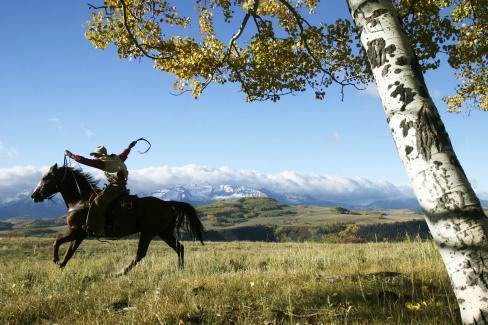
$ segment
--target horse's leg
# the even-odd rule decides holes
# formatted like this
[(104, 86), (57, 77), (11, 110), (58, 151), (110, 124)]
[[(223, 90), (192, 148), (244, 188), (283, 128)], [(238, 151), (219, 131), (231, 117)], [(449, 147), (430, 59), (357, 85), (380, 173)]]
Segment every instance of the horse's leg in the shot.
[(180, 270), (184, 270), (184, 246), (172, 235), (165, 234), (167, 235), (165, 235), (161, 234), (158, 236), (162, 239), (177, 253), (178, 257), (178, 265)]
[(83, 240), (85, 239), (86, 235), (84, 232), (77, 232), (78, 236), (73, 240), (71, 242), (68, 248), (65, 253), (62, 263), (60, 265), (61, 268), (64, 268), (67, 263), (72, 257), (75, 252)]
[(130, 264), (126, 267), (120, 272), (115, 275), (124, 275), (128, 273), (133, 267), (145, 257), (150, 243), (154, 236), (156, 236), (152, 233), (150, 234), (142, 232), (141, 231), (140, 239), (139, 239), (137, 252), (135, 257)]
[(53, 244), (53, 262), (55, 263), (59, 262), (59, 246), (74, 239), (73, 233), (73, 229), (69, 228), (66, 232), (55, 240)]

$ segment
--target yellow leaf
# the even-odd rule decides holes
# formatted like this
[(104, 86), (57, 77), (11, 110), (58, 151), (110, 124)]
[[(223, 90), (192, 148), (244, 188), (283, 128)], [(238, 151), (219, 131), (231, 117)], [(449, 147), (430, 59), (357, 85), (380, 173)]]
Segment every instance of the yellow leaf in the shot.
[(406, 302), (405, 305), (406, 308), (413, 311), (420, 310), (420, 304), (414, 304), (410, 302)]

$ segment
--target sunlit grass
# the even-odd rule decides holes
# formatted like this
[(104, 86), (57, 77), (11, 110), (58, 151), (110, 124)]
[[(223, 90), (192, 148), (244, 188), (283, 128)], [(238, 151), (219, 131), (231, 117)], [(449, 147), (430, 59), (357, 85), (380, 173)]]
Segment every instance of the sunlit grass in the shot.
[[(0, 250), (2, 257), (0, 266), (0, 324), (296, 324), (459, 324), (457, 307), (443, 264), (432, 242), (391, 243), (335, 245), (331, 244), (265, 243), (240, 242), (226, 243), (207, 242), (205, 247), (193, 242), (186, 242), (186, 269), (182, 272), (177, 269), (177, 255), (162, 242), (156, 241), (151, 244), (147, 257), (126, 276), (118, 277), (111, 276), (129, 263), (136, 251), (137, 241), (117, 241), (106, 244), (93, 241), (84, 242), (64, 271), (59, 269), (51, 261), (52, 240), (28, 238), (0, 238)], [(377, 272), (397, 272), (395, 276), (390, 273), (382, 276)]]

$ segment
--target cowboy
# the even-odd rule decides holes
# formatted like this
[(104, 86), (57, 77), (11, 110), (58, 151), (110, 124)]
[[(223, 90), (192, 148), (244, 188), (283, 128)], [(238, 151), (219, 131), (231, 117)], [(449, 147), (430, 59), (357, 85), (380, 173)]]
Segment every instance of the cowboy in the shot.
[(86, 224), (83, 228), (89, 233), (93, 233), (95, 237), (106, 237), (104, 229), (105, 221), (105, 214), (108, 207), (112, 201), (127, 191), (128, 170), (124, 162), (127, 158), (132, 148), (136, 145), (137, 141), (132, 141), (128, 147), (118, 155), (113, 154), (107, 155), (107, 149), (103, 146), (98, 146), (90, 155), (95, 157), (95, 159), (86, 158), (82, 156), (73, 154), (69, 150), (65, 150), (64, 155), (82, 164), (99, 169), (103, 170), (109, 183), (100, 193), (98, 193), (91, 203), (87, 218)]

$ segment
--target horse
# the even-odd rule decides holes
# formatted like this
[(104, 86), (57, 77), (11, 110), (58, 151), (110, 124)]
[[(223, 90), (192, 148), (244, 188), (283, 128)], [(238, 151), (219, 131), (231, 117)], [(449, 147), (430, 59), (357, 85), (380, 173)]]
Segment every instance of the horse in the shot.
[[(136, 233), (140, 233), (137, 251), (134, 260), (116, 275), (125, 275), (139, 262), (145, 257), (150, 243), (157, 235), (178, 254), (178, 265), (180, 269), (184, 269), (184, 247), (179, 240), (180, 229), (182, 229), (198, 240), (204, 245), (203, 236), (205, 229), (200, 220), (201, 216), (193, 206), (185, 202), (171, 201), (165, 201), (152, 196), (142, 197), (132, 196), (135, 200), (135, 206), (132, 213), (116, 214), (114, 218), (116, 227), (105, 226), (106, 238), (120, 238), (129, 236)], [(60, 260), (58, 253), (60, 245), (70, 242), (63, 259), (59, 266), (64, 268), (84, 239), (89, 235), (83, 228), (86, 222), (89, 206), (88, 200), (92, 194), (100, 192), (97, 181), (92, 175), (74, 167), (68, 166), (59, 167), (55, 163), (41, 179), (31, 196), (34, 202), (41, 202), (47, 199), (52, 199), (56, 194), (60, 193), (68, 209), (66, 220), (69, 229), (54, 241), (53, 248), (53, 262), (57, 264)]]

